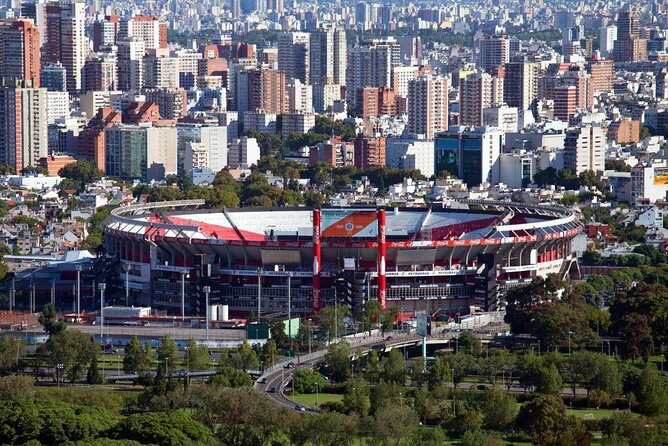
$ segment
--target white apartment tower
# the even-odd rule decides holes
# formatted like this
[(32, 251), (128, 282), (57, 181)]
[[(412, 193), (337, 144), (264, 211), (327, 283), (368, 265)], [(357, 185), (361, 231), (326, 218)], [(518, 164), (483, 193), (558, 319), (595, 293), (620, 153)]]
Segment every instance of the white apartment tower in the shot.
[(279, 34), (278, 43), (278, 69), (285, 72), (287, 78), (299, 79), (302, 83), (309, 83), (311, 78), (310, 68), (311, 62), (311, 46), (310, 42), (311, 34), (303, 32), (287, 32)]
[(310, 82), (313, 84), (332, 84), (345, 85), (346, 81), (347, 59), (347, 48), (346, 33), (345, 29), (337, 26), (330, 25), (311, 32), (311, 44), (310, 61), (311, 77)]
[(139, 91), (143, 86), (144, 74), (143, 63), (143, 59), (145, 52), (145, 41), (132, 38), (117, 41), (118, 55), (118, 86), (121, 91)]
[(596, 172), (601, 172), (605, 170), (605, 159), (606, 137), (599, 125), (583, 125), (568, 130), (564, 144), (564, 168), (566, 168), (576, 175), (589, 170)]
[(48, 3), (46, 7), (46, 42), (44, 54), (46, 62), (55, 63), (60, 62), (66, 70), (67, 80), (67, 90), (71, 93), (80, 92), (82, 85), (82, 72), (88, 51), (88, 44), (85, 32), (85, 3), (80, 1), (61, 0)]

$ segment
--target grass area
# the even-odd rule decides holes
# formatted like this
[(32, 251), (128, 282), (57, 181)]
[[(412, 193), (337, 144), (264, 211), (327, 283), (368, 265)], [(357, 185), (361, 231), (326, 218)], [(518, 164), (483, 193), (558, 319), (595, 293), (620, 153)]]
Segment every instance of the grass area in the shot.
[(617, 409), (607, 409), (585, 408), (574, 408), (572, 409), (567, 409), (567, 414), (572, 415), (580, 419), (587, 420), (587, 419), (594, 420), (599, 420), (611, 417), (613, 413), (617, 412)]
[[(339, 394), (328, 393), (310, 394), (302, 394), (296, 393), (294, 399), (295, 402), (309, 407), (319, 407), (321, 404), (329, 402), (339, 402), (343, 400), (343, 395)], [(292, 400), (292, 393), (287, 395)]]

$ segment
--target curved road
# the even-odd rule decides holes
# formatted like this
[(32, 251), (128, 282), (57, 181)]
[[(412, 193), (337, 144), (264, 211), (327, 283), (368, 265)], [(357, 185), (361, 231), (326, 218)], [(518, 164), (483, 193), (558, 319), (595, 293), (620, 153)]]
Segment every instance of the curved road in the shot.
[[(289, 409), (295, 409), (296, 403), (289, 399), (284, 391), (292, 379), (292, 374), (297, 370), (309, 367), (313, 368), (325, 359), (327, 349), (284, 361), (265, 370), (263, 374), (254, 384), (255, 389), (266, 394), (278, 404)], [(343, 339), (349, 342), (352, 356), (356, 356), (374, 347), (382, 347), (386, 349), (413, 343), (421, 344), (421, 337), (413, 334), (400, 333), (390, 335), (386, 338), (382, 336), (375, 336), (356, 339)], [(515, 393), (522, 393), (529, 390), (517, 385), (513, 385), (509, 387), (498, 383), (495, 388)], [(460, 333), (452, 333), (448, 332), (428, 337), (429, 339), (450, 340), (456, 337)], [(457, 388), (464, 389), (479, 385), (474, 383), (458, 383)], [(562, 389), (562, 394), (566, 396), (572, 396), (574, 391), (570, 388), (566, 387)], [(314, 414), (320, 412), (316, 409), (304, 406), (305, 412)], [(587, 394), (586, 389), (576, 388), (576, 395), (581, 396)], [(492, 388), (490, 384), (485, 384), (486, 388)]]
[[(328, 351), (325, 349), (284, 361), (265, 370), (263, 374), (255, 383), (256, 390), (266, 393), (271, 398), (281, 406), (292, 409), (297, 405), (285, 395), (284, 390), (287, 385), (291, 382), (293, 373), (297, 370), (308, 367), (312, 368), (323, 360)], [(421, 339), (419, 336), (404, 333), (402, 334), (391, 335), (391, 339), (387, 339), (382, 336), (363, 337), (348, 339), (343, 339), (351, 345), (351, 354), (356, 355), (366, 351), (375, 346), (382, 346), (385, 348), (403, 344), (410, 341), (415, 342)], [(319, 413), (317, 409), (305, 407), (306, 411), (312, 413)]]

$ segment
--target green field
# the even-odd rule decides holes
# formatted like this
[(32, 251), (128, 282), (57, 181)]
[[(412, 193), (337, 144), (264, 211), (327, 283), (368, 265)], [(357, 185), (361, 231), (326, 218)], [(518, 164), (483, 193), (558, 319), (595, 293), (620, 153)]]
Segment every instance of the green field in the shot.
[(343, 395), (339, 394), (326, 393), (312, 394), (302, 394), (296, 393), (293, 400), (291, 393), (286, 395), (297, 403), (310, 407), (318, 407), (322, 404), (328, 402), (339, 402), (343, 400)]
[(619, 410), (613, 409), (607, 409), (585, 408), (575, 408), (571, 409), (567, 409), (567, 414), (572, 415), (580, 419), (587, 420), (599, 420), (603, 419), (608, 418), (614, 413)]

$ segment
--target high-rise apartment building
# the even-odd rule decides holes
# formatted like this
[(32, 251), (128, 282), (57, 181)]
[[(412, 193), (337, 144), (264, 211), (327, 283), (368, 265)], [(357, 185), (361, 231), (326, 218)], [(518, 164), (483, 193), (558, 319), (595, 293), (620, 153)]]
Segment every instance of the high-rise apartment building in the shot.
[[(360, 89), (367, 87), (386, 87), (391, 88), (392, 84), (392, 73), (395, 51), (398, 61), (398, 44), (386, 41), (367, 42), (362, 45), (351, 48), (348, 57), (348, 65), (346, 86), (348, 91), (352, 92), (356, 92)], [(354, 94), (346, 98), (350, 103), (354, 104), (357, 96)]]
[(614, 48), (614, 43), (617, 39), (617, 26), (615, 25), (605, 26), (599, 29), (599, 46), (602, 57), (609, 57), (612, 55)]
[(464, 125), (479, 126), (483, 126), (483, 109), (501, 105), (504, 101), (503, 88), (504, 90), (504, 78), (490, 75), (482, 72), (476, 72), (470, 74), (460, 81), (460, 124)]
[(347, 52), (346, 29), (331, 25), (311, 32), (311, 59), (310, 63), (311, 69), (311, 84), (332, 84), (345, 85), (346, 81), (347, 63)]
[(114, 51), (109, 53), (92, 53), (87, 59), (84, 65), (83, 73), (82, 92), (95, 91), (112, 91), (116, 90), (118, 85), (117, 64), (117, 57)]
[(105, 164), (106, 152), (104, 129), (110, 126), (121, 123), (121, 113), (112, 108), (105, 107), (98, 109), (96, 115), (91, 119), (83, 130), (78, 134), (78, 153), (79, 157), (90, 161), (99, 169), (104, 172), (106, 168)]
[(505, 65), (504, 82), (503, 88), (504, 92), (503, 97), (504, 102), (509, 106), (516, 107), (520, 110), (526, 110), (530, 108), (532, 103), (537, 98), (537, 80), (538, 64), (530, 62), (510, 62)]
[(93, 51), (98, 52), (103, 48), (111, 46), (116, 44), (119, 26), (119, 17), (114, 15), (102, 17), (93, 22)]
[(408, 85), (408, 115), (409, 133), (415, 135), (423, 135), (428, 139), (433, 139), (437, 133), (447, 130), (448, 126), (448, 82), (445, 77), (426, 74), (413, 81), (410, 81)]
[(225, 126), (205, 125), (192, 123), (185, 123), (176, 125), (177, 133), (177, 162), (179, 172), (185, 171), (186, 167), (185, 159), (185, 155), (188, 144), (201, 144), (207, 148), (208, 166), (213, 172), (217, 172), (228, 166), (228, 128)]
[(0, 85), (0, 163), (14, 168), (17, 172), (21, 172), (23, 168), (37, 165), (40, 158), (47, 156), (48, 145), (46, 88), (34, 88), (30, 80), (9, 80)]
[(614, 43), (613, 58), (616, 62), (629, 62), (647, 59), (647, 39), (639, 38), (639, 23), (631, 11), (624, 11), (619, 13), (617, 24), (617, 38)]
[(311, 66), (311, 44), (310, 42), (311, 34), (302, 32), (287, 32), (279, 34), (278, 42), (278, 69), (284, 71), (288, 79), (298, 79), (304, 83), (310, 83), (311, 75), (310, 64)]
[(577, 111), (577, 90), (576, 86), (570, 85), (560, 85), (554, 88), (554, 116), (555, 118), (568, 123), (570, 119)]
[(40, 73), (40, 79), (41, 87), (45, 88), (49, 91), (60, 91), (64, 92), (67, 91), (67, 74), (65, 69), (59, 62), (54, 64), (46, 64), (41, 66)]
[(176, 173), (176, 154), (177, 132), (175, 127), (164, 127), (129, 125), (121, 124), (108, 127), (104, 129), (105, 145), (105, 171), (107, 175), (124, 180), (139, 180), (144, 182), (163, 179), (167, 175)]
[(286, 112), (288, 108), (288, 102), (286, 80), (286, 75), (283, 71), (270, 69), (252, 69), (240, 71), (237, 81), (237, 108), (240, 113), (248, 111), (262, 111), (268, 113), (281, 114)]
[(587, 70), (591, 77), (591, 83), (590, 87), (592, 91), (592, 95), (596, 95), (603, 92), (610, 92), (613, 88), (612, 79), (613, 81), (613, 64), (612, 60), (607, 59), (593, 58), (587, 62)]
[(161, 119), (174, 120), (178, 119), (187, 113), (187, 94), (185, 90), (181, 88), (156, 88), (152, 89), (147, 89), (143, 90), (146, 100), (158, 104)]
[(171, 57), (167, 49), (150, 49), (143, 60), (143, 71), (144, 79), (143, 86), (146, 88), (179, 88), (179, 69), (178, 58)]
[(382, 136), (367, 137), (362, 134), (358, 134), (354, 142), (354, 154), (355, 166), (363, 170), (378, 166), (385, 166), (386, 138)]
[(605, 170), (605, 157), (606, 137), (599, 125), (582, 125), (575, 128), (569, 129), (567, 132), (564, 145), (564, 168), (570, 169), (573, 174), (578, 175), (588, 170), (596, 172), (601, 172)]
[(146, 51), (167, 48), (167, 27), (166, 23), (160, 22), (159, 18), (155, 16), (145, 15), (138, 15), (133, 17), (125, 23), (121, 22), (121, 34), (123, 38), (131, 37), (144, 42)]
[(497, 68), (502, 66), (509, 62), (509, 37), (505, 34), (494, 34), (485, 37), (479, 41), (479, 61), (478, 66), (484, 70)]
[(12, 80), (30, 80), (35, 87), (40, 87), (40, 70), (41, 66), (40, 47), (40, 31), (31, 19), (18, 19), (16, 20), (0, 21), (0, 78)]
[(260, 148), (256, 139), (244, 136), (232, 142), (229, 147), (228, 158), (228, 163), (231, 168), (249, 168), (253, 165), (257, 164), (260, 158)]
[(67, 90), (71, 93), (79, 92), (82, 87), (82, 72), (88, 49), (87, 39), (85, 33), (85, 3), (77, 0), (61, 0), (49, 2), (46, 6), (46, 39), (45, 48), (43, 52), (44, 62), (56, 63), (60, 62), (66, 70), (67, 78)]
[(118, 59), (117, 65), (118, 79), (118, 86), (121, 91), (138, 91), (144, 86), (144, 68), (143, 59), (145, 52), (145, 41), (132, 38), (117, 40), (117, 45), (118, 51), (117, 55)]

